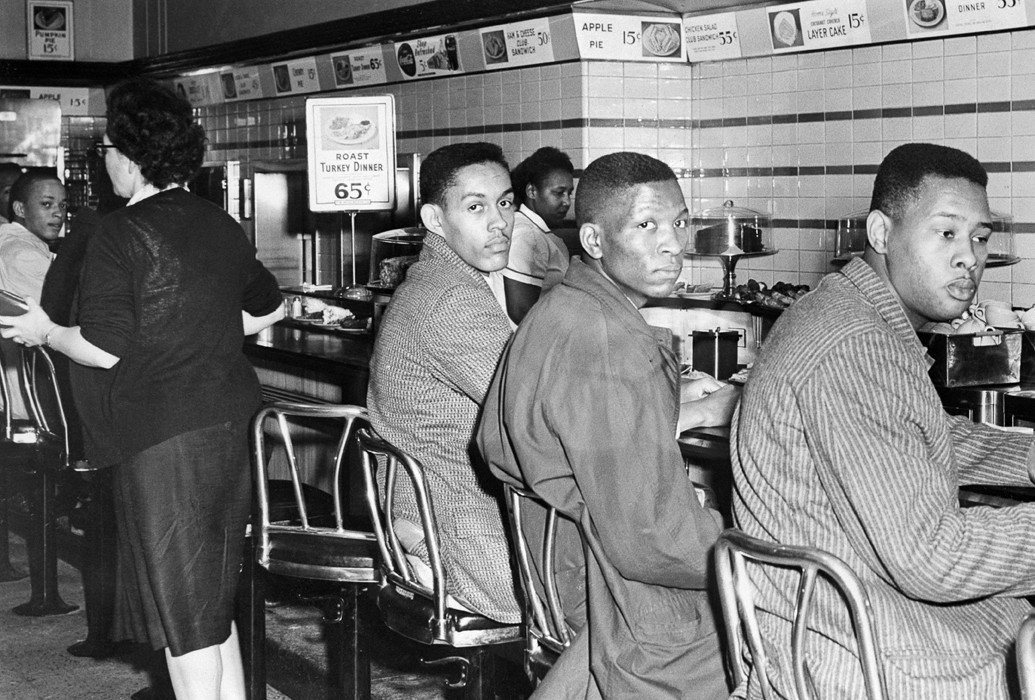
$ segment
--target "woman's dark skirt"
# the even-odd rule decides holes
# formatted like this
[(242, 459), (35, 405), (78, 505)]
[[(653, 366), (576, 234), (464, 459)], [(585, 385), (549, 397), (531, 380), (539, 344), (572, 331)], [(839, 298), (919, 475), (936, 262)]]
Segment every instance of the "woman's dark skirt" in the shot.
[(118, 533), (118, 587), (114, 638), (149, 643), (154, 650), (168, 647), (173, 657), (224, 642), (230, 633), (250, 506), (251, 483), (246, 423), (228, 422), (175, 436), (132, 457), (114, 468), (114, 491)]

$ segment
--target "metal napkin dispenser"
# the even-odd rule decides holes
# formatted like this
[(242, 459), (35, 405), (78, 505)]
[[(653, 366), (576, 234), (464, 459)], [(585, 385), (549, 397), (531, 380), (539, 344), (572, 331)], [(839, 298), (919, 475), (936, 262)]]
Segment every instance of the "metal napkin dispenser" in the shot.
[(738, 352), (740, 333), (736, 330), (724, 330), (718, 329), (712, 330), (696, 330), (692, 332), (692, 366), (695, 371), (706, 372), (718, 380), (723, 381), (727, 379), (738, 370)]
[(933, 333), (918, 333), (920, 340), (934, 361), (929, 373), (935, 385), (949, 388), (956, 387), (1007, 384), (1020, 382), (1022, 339), (1022, 330), (1001, 330), (996, 332), (952, 335)]

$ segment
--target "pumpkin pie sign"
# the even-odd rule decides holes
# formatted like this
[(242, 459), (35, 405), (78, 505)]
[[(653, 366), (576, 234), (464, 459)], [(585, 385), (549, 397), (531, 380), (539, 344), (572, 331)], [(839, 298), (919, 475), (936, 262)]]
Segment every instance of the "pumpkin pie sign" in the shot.
[(26, 6), (28, 59), (33, 60), (74, 60), (74, 44), (73, 3), (69, 0), (53, 0), (47, 1), (27, 0)]

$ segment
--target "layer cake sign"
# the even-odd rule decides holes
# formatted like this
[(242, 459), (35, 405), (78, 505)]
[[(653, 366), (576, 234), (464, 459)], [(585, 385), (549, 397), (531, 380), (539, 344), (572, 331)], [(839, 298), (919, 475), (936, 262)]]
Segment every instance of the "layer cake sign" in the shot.
[(310, 211), (391, 211), (395, 205), (395, 170), (396, 156), (394, 99), (392, 95), (381, 96), (310, 98), (306, 100), (306, 116), (308, 159), (309, 205)]
[(822, 49), (833, 49), (871, 43), (871, 38), (865, 0), (813, 0), (809, 2), (766, 7), (773, 51), (777, 53)]

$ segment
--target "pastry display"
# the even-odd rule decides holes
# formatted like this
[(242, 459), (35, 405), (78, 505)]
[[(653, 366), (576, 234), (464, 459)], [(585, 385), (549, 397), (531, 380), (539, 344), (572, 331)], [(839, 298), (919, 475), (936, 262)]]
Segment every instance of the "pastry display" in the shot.
[(396, 287), (404, 280), (406, 271), (408, 267), (417, 261), (419, 256), (415, 255), (390, 257), (381, 261), (379, 265), (379, 281), (382, 286), (392, 288)]

